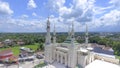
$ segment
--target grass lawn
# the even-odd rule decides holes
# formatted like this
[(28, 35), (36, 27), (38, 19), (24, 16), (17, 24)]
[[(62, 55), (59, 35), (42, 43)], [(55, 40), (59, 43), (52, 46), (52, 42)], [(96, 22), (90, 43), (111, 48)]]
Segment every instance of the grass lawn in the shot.
[(36, 51), (39, 46), (39, 45), (40, 44), (36, 43), (32, 45), (25, 45), (24, 47), (30, 48), (35, 51), (35, 49)]
[(116, 56), (116, 59), (117, 57), (120, 61), (120, 56)]
[(39, 64), (34, 67), (35, 68), (41, 68), (46, 65), (44, 62), (40, 62)]
[[(33, 49), (34, 51), (38, 49), (37, 48), (40, 46), (38, 45), (40, 44), (36, 43), (32, 45), (29, 45), (20, 46), (8, 47), (11, 48), (15, 56), (16, 54), (16, 56), (19, 55), (20, 51), (20, 47), (25, 47)], [(9, 48), (0, 48), (0, 52), (1, 51)]]

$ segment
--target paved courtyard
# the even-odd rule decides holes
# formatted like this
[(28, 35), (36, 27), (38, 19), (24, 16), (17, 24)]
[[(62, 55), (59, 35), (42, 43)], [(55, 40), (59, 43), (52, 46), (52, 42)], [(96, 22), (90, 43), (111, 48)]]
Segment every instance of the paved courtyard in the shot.
[[(27, 61), (23, 63), (21, 63), (18, 65), (19, 64), (7, 66), (3, 65), (0, 65), (0, 68), (32, 68), (36, 65), (40, 63), (38, 62), (43, 62), (44, 60), (45, 59), (38, 60), (40, 59), (35, 59), (34, 64), (33, 61)], [(53, 64), (49, 64), (49, 65), (42, 67), (45, 68), (65, 68), (64, 64), (59, 64), (61, 63), (54, 62)]]
[(54, 62), (54, 63), (50, 65), (50, 64), (42, 68), (66, 68), (64, 65), (56, 62)]
[(39, 60), (40, 59), (35, 59), (33, 63), (33, 61), (27, 61), (23, 63), (19, 63), (19, 66), (18, 64), (14, 65), (16, 64), (8, 66), (3, 65), (1, 66), (0, 67), (1, 68), (32, 68), (36, 65), (40, 63), (39, 62), (45, 61), (43, 59)]

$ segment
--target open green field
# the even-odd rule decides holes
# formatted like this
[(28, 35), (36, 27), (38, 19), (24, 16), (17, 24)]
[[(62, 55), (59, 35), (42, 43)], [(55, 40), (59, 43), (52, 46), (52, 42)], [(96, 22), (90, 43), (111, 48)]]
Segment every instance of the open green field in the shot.
[(34, 67), (35, 68), (41, 68), (45, 66), (46, 64), (44, 62), (40, 62), (39, 64)]
[(116, 56), (116, 58), (120, 60), (120, 56)]
[[(20, 51), (20, 47), (25, 47), (30, 48), (35, 51), (35, 49), (36, 51), (39, 46), (39, 45), (40, 44), (36, 43), (32, 45), (29, 45), (19, 46), (9, 47), (11, 50), (12, 48), (12, 50), (15, 56), (16, 54), (16, 56), (19, 55)], [(0, 51), (7, 49), (9, 49), (7, 48), (0, 48)]]

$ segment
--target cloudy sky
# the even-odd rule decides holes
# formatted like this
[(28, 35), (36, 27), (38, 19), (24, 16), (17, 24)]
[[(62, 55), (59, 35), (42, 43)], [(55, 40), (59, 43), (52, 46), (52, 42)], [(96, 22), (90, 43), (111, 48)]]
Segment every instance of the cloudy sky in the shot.
[(69, 26), (71, 26), (71, 23), (74, 22), (75, 30), (76, 31), (78, 32), (85, 31), (85, 24), (87, 24), (89, 29), (89, 31), (100, 32), (120, 32), (120, 0), (0, 0), (0, 32), (45, 32), (46, 30), (46, 25), (47, 17), (50, 16), (51, 27), (51, 31), (53, 31), (53, 26), (55, 23), (56, 27), (56, 31), (59, 32), (65, 32), (69, 30)]

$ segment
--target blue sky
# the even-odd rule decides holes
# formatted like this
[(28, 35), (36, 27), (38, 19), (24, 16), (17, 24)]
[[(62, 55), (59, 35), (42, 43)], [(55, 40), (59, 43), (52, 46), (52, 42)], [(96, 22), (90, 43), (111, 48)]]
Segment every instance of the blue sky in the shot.
[(58, 32), (67, 32), (70, 25), (71, 28), (71, 24), (73, 21), (75, 26), (74, 29), (78, 32), (85, 31), (85, 24), (87, 24), (89, 29), (89, 31), (100, 32), (120, 32), (120, 1), (118, 0), (0, 0), (0, 32), (45, 32), (47, 17), (50, 16), (51, 27), (51, 31), (53, 31), (53, 25), (55, 24), (57, 33)]

